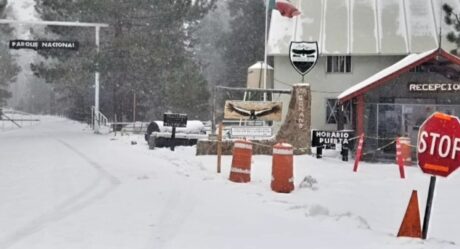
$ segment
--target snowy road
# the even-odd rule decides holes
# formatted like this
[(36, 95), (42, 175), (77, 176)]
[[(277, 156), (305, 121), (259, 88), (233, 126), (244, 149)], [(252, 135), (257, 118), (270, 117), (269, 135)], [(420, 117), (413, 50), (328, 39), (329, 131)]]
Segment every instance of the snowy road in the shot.
[[(419, 189), (420, 206), (424, 207), (428, 178), (415, 167), (408, 169), (406, 181), (399, 180), (396, 166), (362, 164), (358, 175), (351, 172), (351, 164), (330, 158), (319, 161), (309, 156), (296, 157), (296, 188), (304, 176), (311, 175), (318, 180), (317, 189), (305, 188), (299, 189), (288, 195), (272, 193), (269, 189), (271, 158), (266, 156), (255, 156), (253, 164), (253, 181), (249, 184), (235, 184), (227, 180), (231, 157), (224, 157), (224, 172), (220, 175), (215, 174), (215, 157), (195, 157), (193, 148), (177, 148), (175, 153), (165, 149), (149, 151), (141, 136), (119, 137), (92, 134), (85, 125), (62, 119), (46, 117), (39, 125), (0, 132), (0, 249), (101, 248), (157, 249), (166, 248), (350, 248), (460, 248), (460, 217), (458, 213), (460, 177), (457, 173), (448, 179), (439, 181), (434, 207), (430, 237), (427, 241), (395, 238), (412, 189)], [(138, 140), (138, 145), (130, 145), (130, 140)]]

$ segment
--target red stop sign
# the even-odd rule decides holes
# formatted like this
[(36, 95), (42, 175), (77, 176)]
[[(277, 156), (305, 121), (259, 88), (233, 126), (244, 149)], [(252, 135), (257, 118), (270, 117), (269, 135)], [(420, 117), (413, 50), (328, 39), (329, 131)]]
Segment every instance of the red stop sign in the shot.
[(438, 112), (436, 112), (425, 121), (420, 128), (418, 136), (418, 144), (417, 148), (419, 165), (424, 173), (446, 177), (457, 169), (460, 165), (460, 121), (458, 117), (453, 116)]

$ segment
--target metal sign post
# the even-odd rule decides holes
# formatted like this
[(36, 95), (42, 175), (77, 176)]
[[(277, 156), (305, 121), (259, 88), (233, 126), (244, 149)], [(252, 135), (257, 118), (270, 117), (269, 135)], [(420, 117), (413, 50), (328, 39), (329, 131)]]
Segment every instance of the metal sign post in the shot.
[[(110, 26), (108, 24), (100, 23), (73, 22), (51, 21), (27, 21), (4, 19), (0, 19), (0, 24), (9, 24), (30, 25), (53, 26), (83, 27), (95, 27), (95, 37), (96, 53), (99, 53), (100, 41), (100, 28), (106, 28)], [(99, 74), (98, 67), (96, 67), (95, 78), (95, 98), (94, 121), (93, 125), (95, 133), (99, 133), (99, 128), (100, 124), (99, 121), (100, 117), (99, 104)]]
[(422, 239), (426, 239), (427, 237), (429, 224), (431, 213), (432, 206), (434, 194), (435, 187), (436, 181), (436, 176), (431, 176), (430, 181), (429, 190), (427, 198), (427, 202), (425, 212), (423, 224), (422, 235)]
[(163, 118), (164, 124), (162, 124), (166, 127), (167, 126), (172, 127), (171, 144), (170, 143), (171, 148), (171, 152), (175, 150), (175, 139), (176, 127), (186, 127), (187, 125), (187, 115), (185, 114), (169, 113), (165, 113), (164, 116), (164, 120)]

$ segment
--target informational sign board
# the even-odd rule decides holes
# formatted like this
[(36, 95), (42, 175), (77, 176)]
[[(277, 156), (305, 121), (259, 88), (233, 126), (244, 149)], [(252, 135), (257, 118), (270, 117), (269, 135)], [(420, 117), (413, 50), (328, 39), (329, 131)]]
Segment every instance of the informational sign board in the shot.
[(232, 127), (231, 130), (231, 134), (232, 138), (242, 138), (261, 137), (271, 137), (272, 135), (272, 128), (267, 126), (241, 126), (239, 127)]
[(450, 83), (446, 82), (430, 83), (423, 83), (411, 82), (409, 83), (408, 84), (408, 88), (409, 92), (459, 92), (460, 90), (460, 83)]
[(441, 176), (446, 177), (456, 170), (460, 165), (460, 121), (458, 117), (452, 116), (444, 113), (436, 112), (429, 117), (421, 126), (419, 130), (417, 152), (419, 165), (423, 172), (429, 174), (436, 176)]
[(186, 127), (187, 125), (187, 115), (185, 114), (170, 113), (166, 113), (165, 112), (163, 121), (164, 123), (163, 125), (166, 127)]
[(272, 102), (250, 101), (225, 101), (224, 119), (237, 119), (254, 120), (277, 121), (281, 121), (282, 107), (282, 102)]
[(9, 48), (12, 49), (31, 49), (35, 50), (46, 49), (55, 49), (74, 50), (78, 50), (79, 46), (79, 42), (77, 41), (48, 41), (28, 40), (10, 40), (9, 44)]
[(303, 76), (313, 69), (318, 59), (318, 46), (317, 42), (298, 42), (292, 41), (290, 44), (289, 55), (291, 63), (297, 72)]
[(312, 147), (320, 147), (338, 144), (346, 145), (350, 144), (350, 143), (349, 139), (353, 137), (354, 131), (350, 130), (334, 131), (312, 130)]

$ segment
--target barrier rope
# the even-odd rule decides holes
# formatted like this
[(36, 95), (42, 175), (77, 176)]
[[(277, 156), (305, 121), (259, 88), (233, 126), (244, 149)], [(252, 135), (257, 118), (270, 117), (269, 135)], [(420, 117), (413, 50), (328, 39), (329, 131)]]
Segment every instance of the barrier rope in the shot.
[(270, 145), (264, 144), (251, 141), (250, 142), (254, 145), (256, 145), (264, 147), (268, 147), (272, 148), (274, 146)]
[[(273, 145), (269, 145), (255, 142), (251, 141), (251, 142), (253, 145), (257, 145), (262, 147), (273, 148)], [(299, 148), (293, 146), (293, 149), (296, 150), (304, 151), (310, 148), (307, 147)]]
[(385, 145), (380, 147), (375, 150), (366, 152), (362, 154), (363, 156), (366, 155), (375, 153), (383, 149), (388, 147), (396, 142), (396, 140), (393, 141)]
[[(365, 139), (387, 140), (392, 140), (392, 141), (382, 146), (377, 148), (377, 149), (365, 152), (363, 152), (362, 156), (366, 155), (373, 154), (386, 148), (396, 143), (397, 139), (398, 138), (384, 138), (378, 137), (364, 136)], [(257, 145), (262, 147), (271, 148), (273, 147), (273, 145), (269, 145), (251, 141), (251, 142), (253, 145)], [(301, 148), (293, 147), (294, 150), (306, 151), (307, 150), (311, 148), (305, 147)], [(357, 139), (361, 137), (359, 136), (357, 136), (349, 139), (347, 140), (352, 141)], [(412, 148), (416, 148), (417, 146), (410, 144), (407, 145), (411, 147)]]

